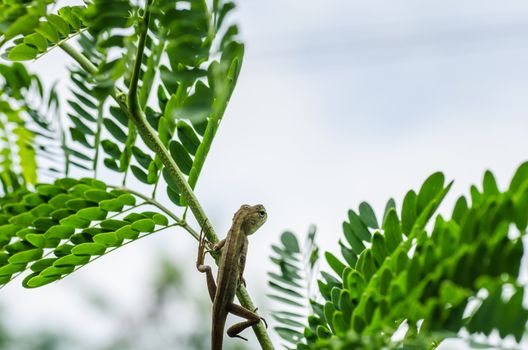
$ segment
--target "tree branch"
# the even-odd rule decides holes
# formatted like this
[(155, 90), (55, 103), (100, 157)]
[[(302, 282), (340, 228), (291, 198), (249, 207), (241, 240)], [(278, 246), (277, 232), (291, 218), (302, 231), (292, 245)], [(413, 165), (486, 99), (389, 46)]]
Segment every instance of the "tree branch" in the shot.
[[(142, 31), (139, 38), (138, 47), (134, 64), (134, 68), (128, 94), (123, 93), (120, 89), (115, 88), (111, 95), (128, 117), (132, 119), (147, 146), (153, 150), (159, 157), (172, 180), (176, 183), (185, 201), (190, 208), (197, 221), (203, 229), (208, 240), (214, 243), (218, 242), (218, 238), (211, 223), (200, 204), (191, 187), (190, 187), (183, 174), (159, 138), (156, 131), (148, 123), (144, 114), (140, 107), (137, 90), (139, 78), (150, 17), (153, 0), (147, 0), (145, 7), (145, 15), (141, 25)], [(93, 75), (97, 74), (97, 67), (92, 63), (81, 53), (67, 43), (63, 43), (59, 46), (80, 64), (79, 65), (89, 73)], [(253, 327), (257, 338), (263, 350), (275, 350), (265, 328), (262, 322)], [(256, 309), (244, 286), (242, 284), (237, 291), (237, 296), (242, 306), (251, 310)]]
[(84, 70), (93, 75), (97, 74), (97, 67), (85, 56), (80, 52), (78, 51), (72, 46), (67, 42), (65, 42), (58, 45), (75, 60)]

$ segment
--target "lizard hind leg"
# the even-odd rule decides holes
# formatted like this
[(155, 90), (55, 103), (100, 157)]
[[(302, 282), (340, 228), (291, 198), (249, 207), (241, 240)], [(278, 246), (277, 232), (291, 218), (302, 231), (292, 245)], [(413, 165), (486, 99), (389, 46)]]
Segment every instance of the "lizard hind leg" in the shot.
[(203, 233), (203, 228), (200, 233), (199, 240), (198, 252), (197, 257), (196, 266), (199, 271), (203, 273), (206, 272), (204, 269), (205, 254), (206, 254), (205, 248), (206, 242), (205, 237)]
[(234, 303), (231, 303), (228, 308), (229, 312), (237, 316), (247, 319), (248, 320), (232, 325), (227, 331), (228, 336), (240, 338), (244, 340), (248, 340), (238, 334), (247, 328), (251, 327), (257, 324), (262, 320), (267, 326), (265, 319), (260, 316), (254, 312)]
[(207, 285), (209, 294), (212, 301), (214, 302), (217, 286), (210, 266), (204, 264), (206, 251), (205, 250), (206, 241), (202, 231), (200, 236), (196, 266), (199, 272), (206, 274)]

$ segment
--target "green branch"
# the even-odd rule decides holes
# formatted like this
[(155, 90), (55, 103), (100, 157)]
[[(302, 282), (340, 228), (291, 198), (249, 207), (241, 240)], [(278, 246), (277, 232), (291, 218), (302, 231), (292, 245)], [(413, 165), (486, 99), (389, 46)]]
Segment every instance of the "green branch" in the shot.
[(119, 190), (123, 190), (128, 192), (144, 200), (146, 204), (149, 204), (154, 206), (170, 217), (189, 233), (197, 240), (199, 240), (199, 233), (194, 230), (184, 219), (180, 218), (171, 211), (166, 207), (156, 200), (145, 195), (141, 193), (125, 187), (113, 187)]
[(59, 45), (62, 49), (72, 57), (84, 70), (93, 75), (97, 75), (97, 67), (85, 56), (68, 43), (64, 42)]
[(121, 108), (125, 110), (129, 116), (133, 121), (146, 144), (157, 154), (165, 167), (169, 175), (176, 184), (182, 195), (185, 201), (189, 206), (199, 224), (204, 230), (209, 241), (213, 242), (217, 242), (218, 238), (211, 224), (194, 193), (185, 178), (185, 177), (158, 136), (156, 131), (151, 127), (140, 107), (137, 89), (148, 28), (153, 0), (148, 0), (145, 9), (145, 15), (140, 26), (142, 30), (140, 35), (136, 57), (132, 76), (127, 97), (122, 93), (118, 93), (115, 97)]
[[(181, 171), (159, 138), (156, 131), (150, 126), (140, 106), (138, 95), (138, 84), (141, 67), (153, 0), (148, 0), (145, 9), (145, 15), (140, 25), (142, 30), (140, 34), (133, 72), (128, 94), (115, 88), (111, 95), (119, 106), (134, 123), (147, 146), (153, 150), (162, 162), (169, 175), (179, 188), (184, 199), (190, 208), (198, 223), (203, 229), (208, 240), (214, 243), (218, 242), (218, 238), (210, 221), (206, 215), (197, 198)], [(66, 42), (59, 46), (80, 64), (79, 65), (89, 73), (93, 75), (97, 74), (97, 67), (87, 58)], [(263, 324), (260, 323), (252, 328), (263, 350), (274, 350), (273, 344)], [(251, 310), (256, 308), (245, 288), (242, 284), (237, 291), (237, 296), (242, 306)], [(185, 229), (198, 239), (197, 233), (187, 225)], [(136, 195), (140, 193), (130, 191)], [(162, 211), (169, 213), (168, 209)], [(144, 195), (139, 196), (144, 199)]]

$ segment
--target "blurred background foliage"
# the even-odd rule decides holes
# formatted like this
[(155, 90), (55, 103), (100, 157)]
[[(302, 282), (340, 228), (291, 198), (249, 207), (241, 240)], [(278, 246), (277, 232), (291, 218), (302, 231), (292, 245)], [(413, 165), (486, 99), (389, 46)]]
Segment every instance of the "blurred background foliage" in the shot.
[[(117, 330), (113, 336), (108, 339), (96, 341), (103, 344), (95, 347), (85, 344), (82, 340), (56, 330), (48, 329), (45, 325), (26, 333), (21, 333), (0, 316), (0, 350), (69, 350), (73, 349), (106, 350), (181, 349), (209, 350), (210, 346), (210, 331), (209, 327), (211, 303), (206, 294), (196, 293), (185, 287), (185, 279), (190, 277), (184, 273), (173, 260), (165, 257), (159, 259), (151, 281), (148, 285), (143, 287), (151, 297), (147, 304), (139, 305), (132, 310), (122, 310), (115, 306), (109, 298), (97, 290), (91, 289), (78, 289), (85, 302), (103, 318), (115, 326)], [(242, 342), (226, 343), (225, 350), (241, 350), (249, 348)], [(184, 321), (186, 327), (179, 329), (174, 325), (183, 323), (169, 321), (175, 317)], [(0, 311), (8, 309), (10, 305), (2, 305)]]

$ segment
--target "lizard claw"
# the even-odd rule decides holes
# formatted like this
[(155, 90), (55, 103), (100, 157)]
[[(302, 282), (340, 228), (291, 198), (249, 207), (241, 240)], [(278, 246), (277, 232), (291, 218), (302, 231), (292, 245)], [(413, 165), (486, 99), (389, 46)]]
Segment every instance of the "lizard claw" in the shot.
[(268, 324), (265, 318), (264, 317), (260, 317), (259, 315), (261, 321), (264, 323), (266, 329), (268, 329)]
[[(258, 315), (260, 319), (265, 325), (266, 329), (268, 328), (268, 324), (265, 318)], [(256, 307), (253, 311), (255, 314), (258, 310), (258, 307)]]
[(239, 284), (239, 286), (242, 285), (245, 287), (247, 286), (244, 277), (240, 277)]
[(248, 341), (248, 339), (239, 335), (234, 335), (233, 337), (239, 338), (245, 341)]

